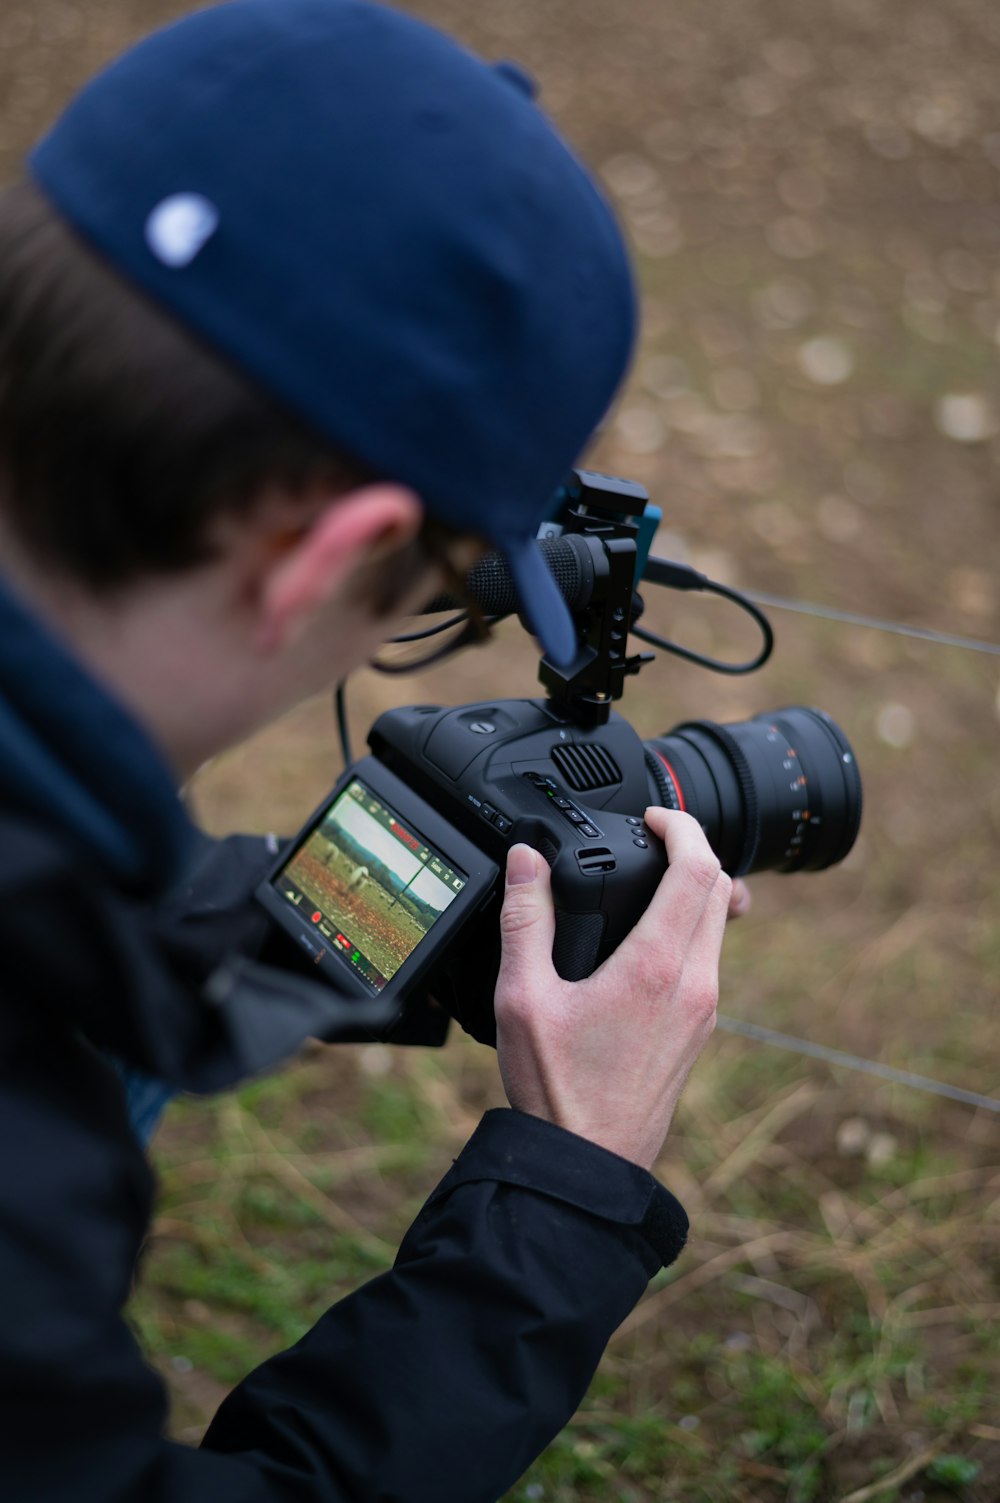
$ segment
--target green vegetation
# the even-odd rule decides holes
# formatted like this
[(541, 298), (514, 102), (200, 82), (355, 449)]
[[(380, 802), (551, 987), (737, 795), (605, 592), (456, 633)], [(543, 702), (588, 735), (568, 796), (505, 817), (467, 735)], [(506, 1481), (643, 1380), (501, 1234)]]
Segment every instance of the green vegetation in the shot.
[(930, 1480), (957, 1491), (974, 1482), (982, 1471), (981, 1464), (958, 1455), (941, 1455), (927, 1468), (927, 1475)]

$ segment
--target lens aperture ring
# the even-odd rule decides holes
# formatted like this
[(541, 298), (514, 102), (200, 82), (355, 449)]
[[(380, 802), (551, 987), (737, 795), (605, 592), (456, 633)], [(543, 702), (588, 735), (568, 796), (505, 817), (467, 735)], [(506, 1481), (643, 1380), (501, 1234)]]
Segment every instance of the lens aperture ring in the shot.
[(744, 841), (739, 860), (733, 871), (733, 876), (751, 871), (756, 855), (760, 837), (760, 807), (752, 771), (748, 760), (738, 742), (724, 726), (707, 720), (680, 724), (670, 733), (684, 736), (687, 731), (701, 731), (716, 741), (727, 755), (738, 780), (744, 805)]

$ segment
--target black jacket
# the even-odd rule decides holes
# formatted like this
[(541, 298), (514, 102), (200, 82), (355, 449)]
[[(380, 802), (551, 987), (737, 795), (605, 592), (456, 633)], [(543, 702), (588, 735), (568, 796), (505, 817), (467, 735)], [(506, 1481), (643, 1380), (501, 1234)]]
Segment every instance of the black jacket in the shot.
[(14, 602), (0, 591), (0, 1450), (0, 1497), (7, 1503), (147, 1503), (280, 1503), (493, 1503), (574, 1412), (611, 1333), (640, 1296), (650, 1275), (677, 1255), (687, 1230), (682, 1208), (646, 1172), (558, 1128), (513, 1111), (489, 1112), (406, 1236), (393, 1269), (332, 1307), (296, 1346), (259, 1366), (225, 1400), (199, 1451), (165, 1441), (164, 1386), (144, 1361), (122, 1313), (153, 1203), (154, 1183), (107, 1052), (182, 1089), (218, 1089), (290, 1050), (317, 1027), (305, 1007), (265, 1008), (249, 994), (213, 1007), (201, 994), (206, 977), (225, 951), (255, 952), (267, 931), (249, 896), (266, 856), (259, 842), (238, 839), (215, 846), (189, 831), (157, 754), (130, 720)]

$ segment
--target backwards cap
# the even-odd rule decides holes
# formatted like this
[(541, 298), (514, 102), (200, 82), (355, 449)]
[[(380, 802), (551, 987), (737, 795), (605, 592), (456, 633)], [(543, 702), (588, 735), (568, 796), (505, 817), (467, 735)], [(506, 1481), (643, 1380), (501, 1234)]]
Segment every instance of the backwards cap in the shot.
[(460, 529), (481, 532), (508, 556), (527, 620), (551, 657), (565, 663), (576, 650), (571, 618), (532, 539), (550, 501), (610, 403), (628, 362), (635, 326), (633, 286), (621, 234), (593, 181), (532, 101), (530, 82), (512, 65), (489, 66), (436, 30), (369, 0), (233, 0), (182, 19), (134, 48), (87, 86), (32, 154), (30, 171), (58, 211), (122, 273), (341, 449), (418, 491), (430, 513)]

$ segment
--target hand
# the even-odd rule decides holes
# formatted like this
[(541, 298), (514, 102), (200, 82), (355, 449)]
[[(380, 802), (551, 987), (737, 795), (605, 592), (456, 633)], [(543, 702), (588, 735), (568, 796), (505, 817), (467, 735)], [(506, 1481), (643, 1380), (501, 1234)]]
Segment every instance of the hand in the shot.
[(590, 978), (574, 983), (560, 979), (551, 962), (555, 920), (548, 864), (528, 846), (514, 846), (508, 856), (506, 896), (501, 916), (502, 960), (495, 997), (499, 1062), (507, 1097), (513, 1107), (557, 1124), (649, 1169), (661, 1149), (686, 1078), (714, 1028), (720, 951), (731, 899), (738, 914), (750, 904), (742, 882), (736, 895), (696, 820), (686, 814), (651, 807), (646, 813), (647, 827), (666, 842), (669, 865), (648, 908), (627, 938)]
[(752, 905), (752, 898), (748, 888), (741, 878), (733, 880), (728, 910), (728, 918), (733, 919), (741, 917), (748, 913)]

